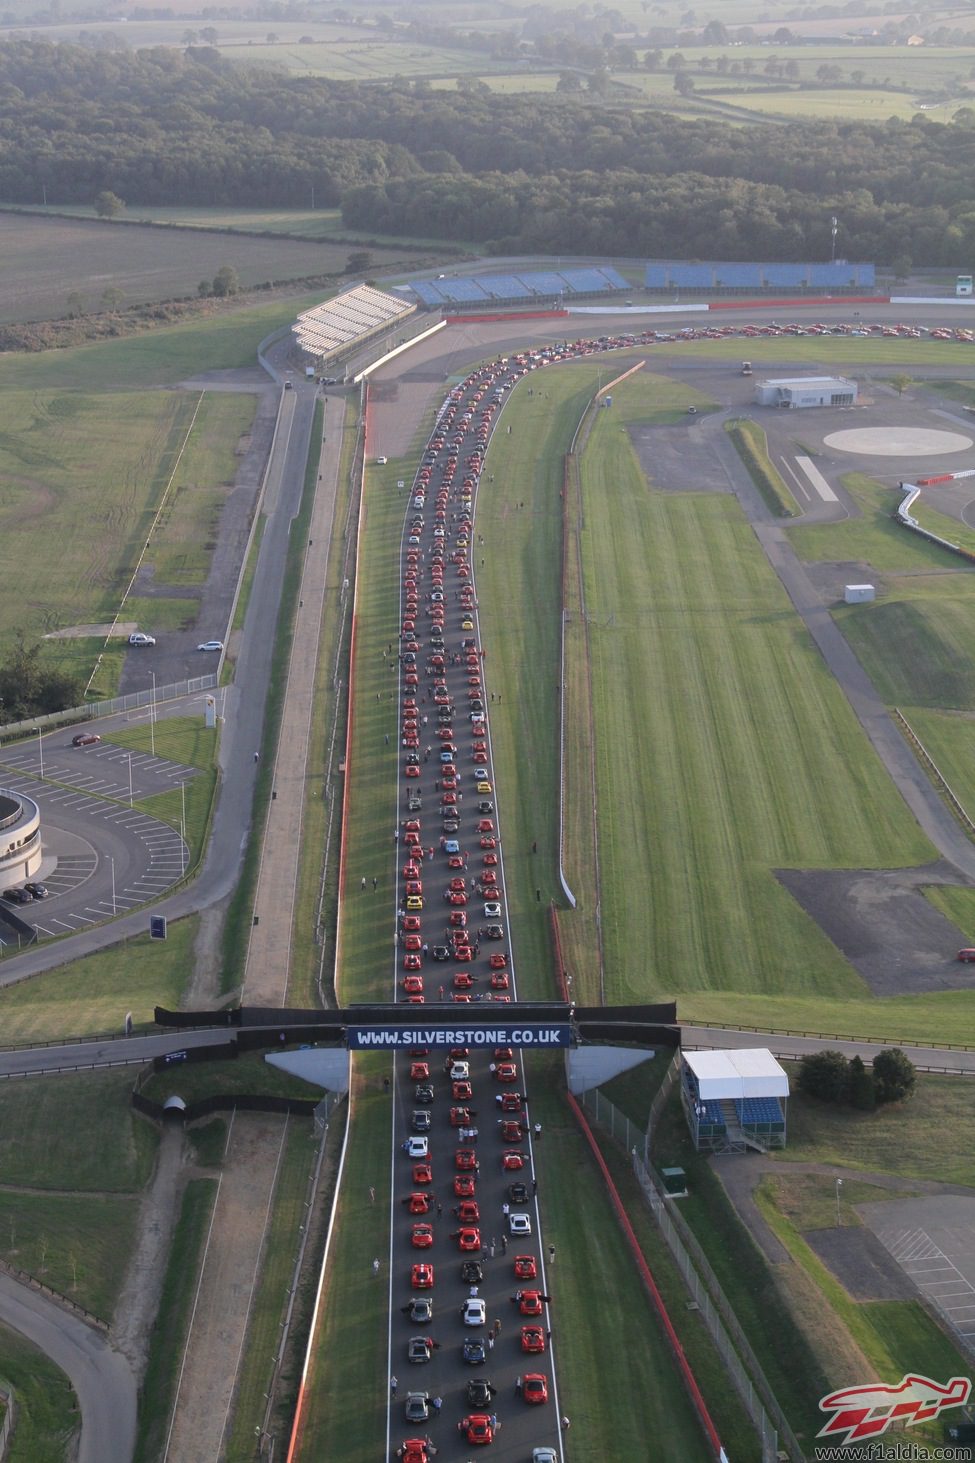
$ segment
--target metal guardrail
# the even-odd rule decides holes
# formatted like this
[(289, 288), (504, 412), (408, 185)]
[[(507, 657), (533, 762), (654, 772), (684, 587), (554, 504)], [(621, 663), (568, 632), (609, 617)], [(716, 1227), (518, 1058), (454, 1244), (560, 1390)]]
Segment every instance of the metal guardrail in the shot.
[[(691, 1028), (735, 1031), (745, 1035), (757, 1035), (775, 1038), (784, 1037), (862, 1043), (873, 1045), (909, 1047), (923, 1049), (953, 1051), (970, 1053), (975, 1051), (975, 1046), (957, 1043), (949, 1043), (917, 1038), (897, 1037), (887, 1034), (880, 1036), (783, 1028), (774, 1029), (743, 1026), (737, 1023), (729, 1023), (712, 1020), (692, 1021), (684, 1023), (684, 1029)], [(691, 1049), (691, 1042), (682, 1042), (686, 1046)]]
[(931, 756), (899, 708), (893, 707), (893, 715), (905, 731), (912, 745), (931, 774), (938, 788), (949, 803), (952, 809), (970, 835), (975, 835), (975, 820), (970, 816)]

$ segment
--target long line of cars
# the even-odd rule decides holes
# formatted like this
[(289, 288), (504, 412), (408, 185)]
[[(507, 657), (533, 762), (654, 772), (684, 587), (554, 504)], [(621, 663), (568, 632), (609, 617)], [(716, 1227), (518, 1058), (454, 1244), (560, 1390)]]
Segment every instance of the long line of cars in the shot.
[[(509, 1047), (413, 1047), (407, 1062), (397, 1058), (398, 1147), (395, 1169), (390, 1371), (405, 1365), (409, 1384), (391, 1376), (391, 1440), (394, 1456), (408, 1463), (427, 1463), (436, 1453), (465, 1461), (473, 1449), (490, 1446), (503, 1458), (555, 1463), (561, 1456), (554, 1374), (551, 1369), (549, 1305), (540, 1243), (532, 1137), (518, 1054)], [(402, 544), (398, 730), (402, 771), (397, 828), (397, 998), (416, 1007), (433, 1000), (457, 1006), (458, 1025), (472, 1003), (508, 1004), (515, 992), (488, 724), (488, 699), (473, 569), (474, 512), (485, 450), (507, 390), (535, 362), (525, 356), (483, 366), (448, 393), (409, 494)]]

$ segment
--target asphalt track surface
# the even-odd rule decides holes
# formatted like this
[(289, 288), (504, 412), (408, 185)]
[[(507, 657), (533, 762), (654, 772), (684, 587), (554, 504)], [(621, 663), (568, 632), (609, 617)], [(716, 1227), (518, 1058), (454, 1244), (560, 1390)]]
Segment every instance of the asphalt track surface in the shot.
[[(463, 1463), (472, 1451), (463, 1426), (473, 1415), (493, 1420), (492, 1458), (514, 1463), (544, 1444), (562, 1452), (549, 1308), (545, 1300), (514, 1301), (517, 1291), (547, 1296), (527, 1097), (519, 1052), (437, 1048), (396, 1055), (390, 1268), (390, 1373), (399, 1383), (389, 1405), (388, 1438), (391, 1457), (408, 1437), (430, 1437), (445, 1463)], [(475, 588), (476, 496), (490, 487), (480, 484), (480, 459), (514, 373), (489, 366), (450, 393), (431, 438), (413, 490), (406, 502), (400, 557), (400, 639), (386, 653), (399, 656), (401, 771), (399, 786), (396, 980), (401, 1001), (410, 1002), (410, 987), (427, 1002), (456, 1002), (459, 1019), (469, 1001), (505, 1001), (517, 995), (504, 889), (503, 849), (489, 738), (489, 679), (479, 633)], [(419, 1425), (406, 1422), (406, 1399), (412, 1390), (441, 1402)], [(529, 1375), (544, 1376), (549, 1400), (536, 1406), (525, 1401), (516, 1384)], [(433, 1299), (433, 1322), (420, 1325), (402, 1312), (414, 1296)], [(409, 1362), (410, 1337), (433, 1337), (425, 1362)], [(471, 1297), (484, 1302), (484, 1322), (466, 1325), (461, 1309)], [(520, 1239), (509, 1235), (507, 1209), (524, 1216), (530, 1232)], [(432, 1288), (413, 1289), (414, 1265), (433, 1265)], [(484, 1380), (496, 1391), (476, 1406), (466, 1388)], [(533, 1327), (542, 1351), (530, 1354), (522, 1346), (522, 1326)], [(404, 1149), (418, 1135), (430, 1159), (414, 1161)], [(461, 1275), (464, 1261), (479, 1265), (476, 1287)], [(448, 1072), (454, 1059), (470, 1074), (453, 1083)], [(464, 1359), (464, 1345), (483, 1347), (483, 1358)], [(415, 1225), (432, 1241), (420, 1249), (413, 1243)], [(521, 1182), (527, 1190), (515, 1203), (508, 1185)], [(527, 1274), (516, 1275), (516, 1254)]]

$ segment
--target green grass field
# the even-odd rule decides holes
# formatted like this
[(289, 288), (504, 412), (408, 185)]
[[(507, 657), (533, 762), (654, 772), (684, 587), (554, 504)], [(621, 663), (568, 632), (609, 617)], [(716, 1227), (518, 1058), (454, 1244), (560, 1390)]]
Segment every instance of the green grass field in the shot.
[[(78, 624), (111, 622), (118, 613), (160, 632), (193, 623), (197, 606), (190, 600), (123, 598), (143, 548), (157, 584), (196, 585), (204, 583), (216, 540), (218, 514), (234, 479), (241, 442), (252, 420), (256, 402), (250, 395), (131, 391), (121, 396), (50, 390), (5, 394), (5, 429), (0, 435), (0, 646), (10, 645), (15, 633), (24, 630), (29, 641)], [(44, 662), (75, 674), (85, 688), (105, 642), (84, 637), (43, 640)], [(98, 692), (114, 694), (125, 648), (114, 645), (98, 668)]]
[(77, 1431), (80, 1421), (76, 1397), (67, 1376), (42, 1352), (15, 1331), (0, 1326), (0, 1378), (16, 1393), (17, 1425), (12, 1437), (9, 1454), (10, 1463), (62, 1463)]

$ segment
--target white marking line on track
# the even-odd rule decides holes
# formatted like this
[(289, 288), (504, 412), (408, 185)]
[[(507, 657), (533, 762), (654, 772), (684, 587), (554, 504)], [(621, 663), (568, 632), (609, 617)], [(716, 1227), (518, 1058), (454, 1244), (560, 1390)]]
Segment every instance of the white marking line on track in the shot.
[(823, 476), (807, 456), (797, 456), (796, 462), (822, 500), (826, 502), (837, 502), (838, 498)]
[(800, 498), (808, 502), (811, 500), (811, 496), (806, 487), (794, 470), (791, 464), (785, 457), (780, 459), (782, 468), (787, 472), (793, 483), (796, 491)]

